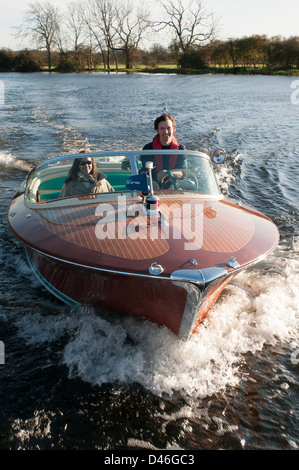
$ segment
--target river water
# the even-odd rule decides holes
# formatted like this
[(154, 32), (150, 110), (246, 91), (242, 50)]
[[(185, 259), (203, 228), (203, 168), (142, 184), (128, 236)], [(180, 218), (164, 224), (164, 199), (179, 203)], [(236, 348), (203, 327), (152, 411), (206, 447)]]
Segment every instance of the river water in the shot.
[[(298, 323), (299, 315), (299, 230), (298, 217), (299, 195), (299, 105), (296, 93), (297, 81), (290, 77), (238, 76), (200, 76), (100, 74), (0, 74), (0, 270), (0, 337), (4, 358), (0, 367), (0, 449), (59, 449), (142, 450), (165, 449), (169, 451), (285, 449), (299, 449), (298, 365), (299, 353)], [(73, 308), (63, 305), (38, 284), (26, 263), (22, 247), (9, 231), (6, 218), (10, 200), (30, 169), (42, 159), (76, 151), (87, 145), (93, 150), (139, 149), (153, 138), (153, 120), (164, 111), (173, 112), (177, 121), (176, 137), (190, 149), (211, 149), (217, 146), (226, 148), (228, 155), (225, 164), (216, 171), (223, 192), (261, 210), (277, 224), (281, 237), (279, 245), (269, 258), (238, 276), (225, 290), (193, 338), (187, 343), (180, 342), (165, 328), (131, 318), (115, 319), (111, 324), (91, 309), (84, 307)]]

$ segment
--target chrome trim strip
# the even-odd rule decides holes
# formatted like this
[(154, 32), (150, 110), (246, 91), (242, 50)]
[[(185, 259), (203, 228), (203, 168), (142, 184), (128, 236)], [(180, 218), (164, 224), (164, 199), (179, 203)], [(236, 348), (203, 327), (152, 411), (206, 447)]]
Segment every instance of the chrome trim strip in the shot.
[[(128, 157), (135, 157), (135, 155), (147, 155), (161, 154), (161, 150), (137, 150), (123, 151), (110, 151), (92, 152), (88, 153), (88, 157), (107, 157), (111, 156)], [(66, 160), (73, 158), (82, 158), (82, 154), (73, 154), (63, 155), (45, 160), (39, 163), (33, 168), (29, 174), (36, 169), (38, 169), (46, 165), (61, 161)], [(210, 161), (210, 157), (206, 154), (202, 152), (198, 151), (190, 150), (175, 150), (175, 155), (176, 154), (183, 154), (199, 156), (204, 158)], [(174, 150), (163, 150), (163, 154), (173, 154)]]
[(210, 267), (210, 268), (190, 270), (178, 270), (171, 274), (170, 278), (174, 284), (185, 289), (187, 293), (187, 299), (178, 336), (180, 339), (185, 341), (189, 339), (196, 324), (200, 310), (210, 290), (214, 285), (222, 280), (229, 275), (229, 272), (223, 268), (217, 267)]
[[(73, 266), (90, 270), (122, 275), (139, 277), (157, 279), (156, 275), (141, 274), (137, 273), (132, 273), (124, 271), (117, 271), (112, 269), (102, 268), (92, 266), (88, 265), (84, 265), (79, 263), (72, 262), (64, 259), (59, 258), (36, 249), (29, 245), (26, 245), (22, 242), (26, 249), (26, 246), (28, 247), (33, 251), (41, 255), (60, 262), (68, 264)], [(169, 280), (169, 277), (162, 276), (158, 276), (159, 279)]]
[(217, 267), (211, 267), (209, 268), (201, 269), (179, 270), (175, 271), (171, 274), (170, 279), (174, 281), (185, 281), (194, 283), (200, 286), (204, 286), (214, 280), (220, 278), (224, 276), (229, 273), (223, 268)]
[[(201, 273), (202, 279), (205, 279), (205, 282), (209, 282), (209, 279), (212, 274), (218, 270), (218, 274), (220, 275), (220, 270), (230, 275), (231, 271), (227, 271), (222, 268), (215, 268), (209, 268), (193, 270), (194, 269), (186, 270), (181, 270), (175, 271), (169, 276), (158, 276), (159, 280), (160, 279), (175, 281), (182, 281), (202, 285), (201, 280), (200, 274), (194, 274), (195, 270)], [(103, 268), (87, 265), (82, 264), (66, 260), (49, 254), (41, 251), (27, 244), (26, 245), (23, 240), (21, 241), (25, 248), (28, 247), (32, 250), (44, 256), (55, 260), (78, 267), (93, 270), (116, 274), (134, 276), (138, 277), (147, 278), (157, 279), (156, 275), (143, 274), (137, 273), (133, 273), (125, 271), (118, 271), (113, 269)], [(267, 255), (261, 255), (260, 257), (247, 265), (242, 266), (238, 269), (233, 270), (233, 274), (234, 273), (238, 272), (255, 264), (263, 260)]]
[[(187, 341), (191, 336), (200, 313), (200, 309), (208, 295), (211, 288), (218, 282), (231, 275), (235, 275), (240, 271), (256, 264), (266, 258), (268, 253), (262, 255), (252, 262), (235, 270), (229, 270), (219, 267), (213, 267), (201, 269), (179, 270), (173, 272), (169, 277), (144, 274), (132, 273), (122, 271), (118, 271), (102, 268), (98, 268), (68, 261), (47, 254), (35, 249), (28, 245), (26, 246), (23, 241), (27, 257), (28, 258), (27, 248), (29, 248), (37, 253), (54, 260), (81, 268), (98, 271), (141, 278), (147, 278), (165, 280), (173, 282), (173, 284), (186, 290), (187, 294), (187, 299), (178, 336), (179, 340)], [(42, 282), (43, 277), (38, 272), (34, 265), (29, 261), (30, 265), (40, 281), (49, 291), (68, 304), (67, 300), (62, 299), (63, 294), (56, 290), (45, 280)], [(75, 305), (76, 303), (70, 299), (72, 303), (69, 305)], [(67, 296), (63, 296), (67, 299)]]
[(28, 263), (33, 272), (37, 279), (49, 292), (60, 300), (68, 305), (73, 306), (78, 305), (78, 302), (75, 301), (66, 295), (61, 292), (53, 286), (43, 277), (34, 264), (29, 255), (27, 247), (25, 247), (25, 251)]
[[(92, 270), (116, 274), (133, 276), (145, 278), (159, 279), (183, 282), (194, 283), (200, 286), (202, 286), (220, 277), (225, 274), (230, 274), (231, 272), (221, 268), (214, 267), (201, 269), (179, 270), (175, 271), (169, 276), (160, 276), (145, 274), (126, 272), (128, 271), (118, 271), (113, 269), (103, 268), (87, 265), (70, 261), (51, 255), (22, 242), (25, 248), (27, 247), (39, 254), (54, 260), (77, 267)], [(267, 255), (263, 255), (253, 262), (236, 270), (233, 271), (234, 273), (246, 268), (262, 260)]]
[[(118, 271), (113, 269), (101, 268), (83, 264), (77, 263), (56, 257), (41, 251), (27, 244), (26, 245), (22, 239), (21, 241), (25, 248), (27, 247), (36, 252), (44, 256), (76, 267), (116, 274), (132, 276), (146, 278), (168, 280), (176, 282), (194, 283), (198, 285), (203, 285), (200, 281), (200, 274), (194, 275), (194, 271), (201, 273), (202, 279), (205, 279), (205, 282), (209, 282), (209, 278), (208, 274), (212, 275), (212, 270), (221, 270), (228, 275), (237, 273), (242, 270), (248, 268), (261, 261), (269, 254), (267, 253), (262, 255), (255, 260), (250, 263), (232, 271), (227, 271), (222, 268), (207, 268), (200, 270), (199, 269), (195, 270), (192, 269), (188, 270), (181, 270), (175, 271), (169, 276), (158, 276), (146, 274), (134, 273), (129, 272), (125, 271)], [(220, 271), (218, 273), (220, 276)], [(189, 274), (192, 273), (192, 276)], [(178, 274), (183, 273), (185, 274)]]
[(183, 341), (187, 341), (191, 336), (195, 326), (200, 310), (202, 304), (204, 299), (201, 289), (196, 285), (191, 283), (174, 281), (174, 283), (176, 286), (184, 288), (187, 293), (187, 298), (185, 306), (178, 335), (178, 338)]

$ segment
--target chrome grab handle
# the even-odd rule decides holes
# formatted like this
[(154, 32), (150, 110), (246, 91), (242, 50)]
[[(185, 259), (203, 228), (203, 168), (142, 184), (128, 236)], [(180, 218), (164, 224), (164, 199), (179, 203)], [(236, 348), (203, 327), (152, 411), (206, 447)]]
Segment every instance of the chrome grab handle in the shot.
[(162, 273), (164, 269), (163, 268), (161, 265), (155, 262), (153, 262), (149, 268), (149, 273), (152, 275), (158, 275)]

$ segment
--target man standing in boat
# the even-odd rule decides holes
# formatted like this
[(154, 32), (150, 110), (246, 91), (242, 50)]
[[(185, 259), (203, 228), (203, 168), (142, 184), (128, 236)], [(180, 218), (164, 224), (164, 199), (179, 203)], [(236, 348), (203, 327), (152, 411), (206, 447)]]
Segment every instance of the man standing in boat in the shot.
[[(154, 163), (153, 174), (153, 179), (163, 186), (168, 178), (167, 170), (176, 170), (171, 172), (172, 176), (179, 179), (183, 178), (183, 171), (179, 170), (186, 168), (186, 156), (174, 154), (161, 155), (157, 154), (158, 155), (142, 155), (140, 159), (142, 166), (141, 172), (146, 171), (145, 166), (145, 161), (151, 161)], [(152, 142), (149, 143), (144, 146), (142, 150), (186, 150), (186, 147), (178, 142), (174, 134), (176, 130), (176, 125), (174, 117), (170, 114), (165, 113), (157, 118), (154, 123), (156, 134)]]

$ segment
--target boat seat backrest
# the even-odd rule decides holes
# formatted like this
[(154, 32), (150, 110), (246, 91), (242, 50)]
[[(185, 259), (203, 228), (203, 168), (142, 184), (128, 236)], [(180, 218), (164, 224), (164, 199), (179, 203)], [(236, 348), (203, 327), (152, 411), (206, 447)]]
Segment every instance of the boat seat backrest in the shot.
[[(65, 181), (67, 177), (61, 177), (45, 181), (39, 185), (37, 193), (37, 198), (38, 202), (49, 200), (57, 199)], [(121, 191), (126, 190), (126, 183), (130, 175), (131, 174), (125, 173), (111, 173), (107, 175), (107, 181), (111, 184), (115, 191)]]

